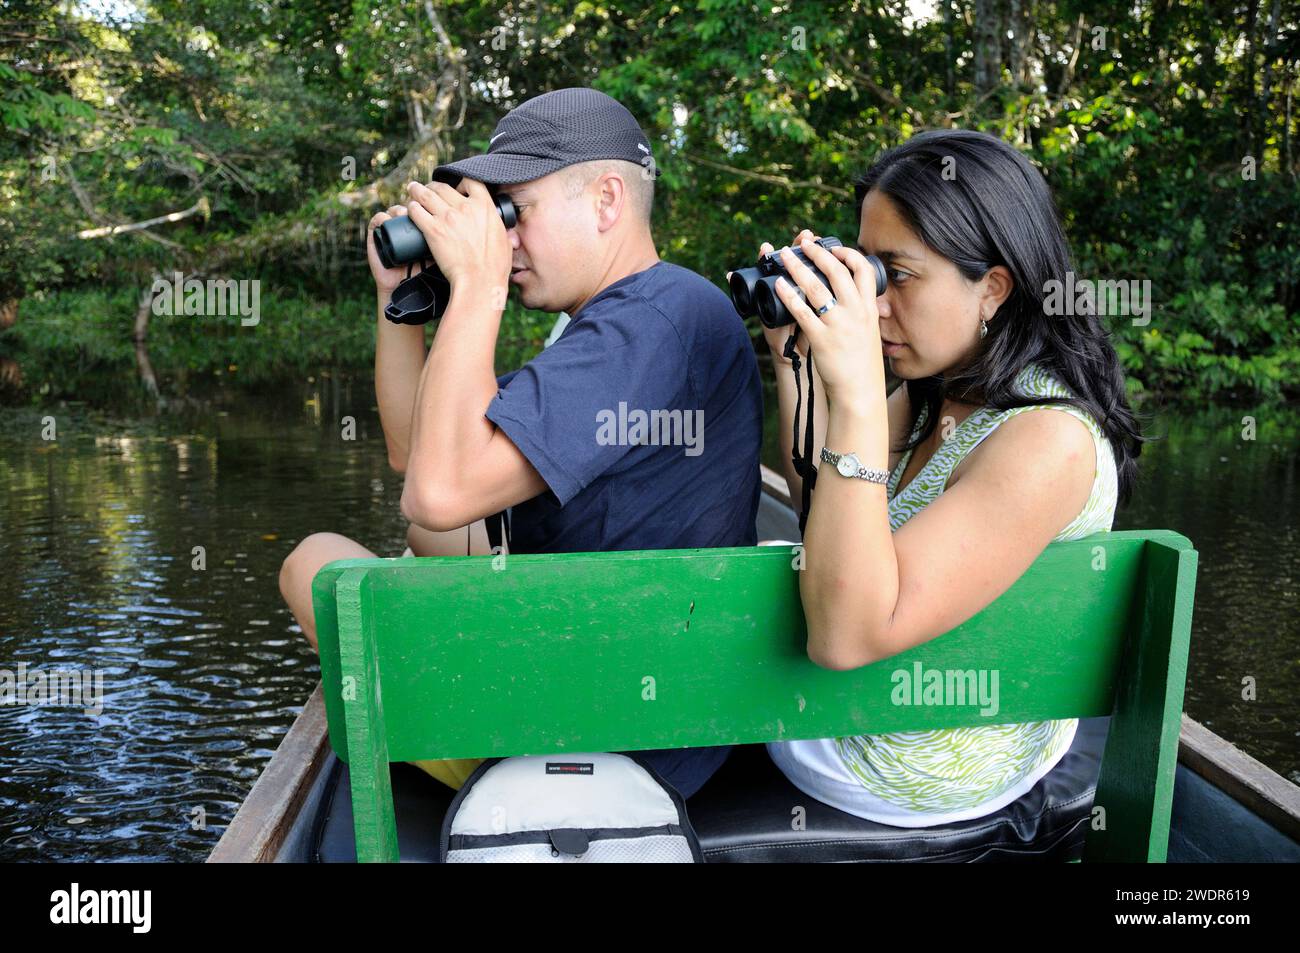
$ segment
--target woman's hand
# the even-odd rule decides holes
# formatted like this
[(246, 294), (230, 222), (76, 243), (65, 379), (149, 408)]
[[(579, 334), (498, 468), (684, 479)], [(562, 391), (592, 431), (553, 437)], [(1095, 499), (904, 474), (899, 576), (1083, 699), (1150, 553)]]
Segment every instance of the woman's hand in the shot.
[[(785, 355), (785, 343), (797, 326), (791, 324), (778, 328), (769, 328), (763, 324), (764, 336), (772, 353), (773, 362), (792, 363)], [(808, 343), (805, 336), (801, 334), (794, 345), (802, 360), (806, 360)], [(813, 239), (817, 237), (809, 229), (804, 229), (794, 237), (791, 244), (798, 244), (806, 237)], [(771, 244), (765, 242), (760, 245), (760, 257), (769, 254), (775, 250)]]
[[(829, 251), (814, 243), (811, 235), (801, 232), (801, 250), (831, 283), (829, 289), (790, 250), (783, 250), (782, 261), (793, 282), (782, 278), (776, 284), (777, 293), (802, 330), (801, 338), (815, 353), (814, 361), (829, 398), (854, 402), (858, 394), (869, 400), (873, 391), (884, 392), (884, 365), (879, 332), (874, 270), (859, 251), (842, 246)], [(833, 295), (835, 303), (824, 315), (818, 316), (815, 310), (830, 303)]]
[[(791, 360), (785, 356), (784, 351), (786, 342), (795, 328), (793, 324), (778, 328), (770, 328), (760, 323), (763, 329), (764, 337), (769, 347), (774, 365), (791, 365)], [(807, 351), (807, 344), (805, 339), (801, 336), (796, 342), (795, 348), (802, 358), (806, 357)], [(774, 251), (773, 245), (764, 241), (760, 247), (758, 259)], [(810, 230), (804, 229), (793, 240), (796, 244), (805, 236), (816, 238)], [(727, 276), (729, 281), (731, 275), (730, 271)]]

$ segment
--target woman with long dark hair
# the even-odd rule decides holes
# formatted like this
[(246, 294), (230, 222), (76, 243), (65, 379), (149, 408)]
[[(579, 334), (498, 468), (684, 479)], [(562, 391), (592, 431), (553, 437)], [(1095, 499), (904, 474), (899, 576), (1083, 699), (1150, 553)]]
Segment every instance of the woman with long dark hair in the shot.
[[(1040, 173), (1011, 146), (982, 132), (947, 130), (923, 133), (884, 153), (856, 184), (860, 248), (821, 249), (806, 231), (796, 241), (832, 284), (829, 290), (787, 250), (781, 256), (796, 286), (784, 281), (777, 291), (798, 322), (798, 352), (811, 353), (815, 394), (813, 463), (820, 462), (804, 537), (804, 567), (800, 580), (811, 660), (830, 669), (851, 669), (894, 656), (960, 625), (1004, 593), (1050, 543), (1110, 531), (1116, 505), (1132, 490), (1142, 438), (1126, 399), (1123, 372), (1105, 329), (1091, 307), (1057, 307), (1048, 290), (1072, 270), (1069, 251), (1050, 193)], [(1020, 797), (1055, 765), (1072, 743), (1076, 720), (773, 743), (767, 747), (776, 764), (805, 792), (848, 813), (899, 826), (927, 826), (984, 816)], [(802, 480), (790, 464), (795, 418), (795, 372), (782, 351), (792, 328), (765, 331), (778, 375), (782, 448), (792, 500), (801, 500)], [(887, 268), (888, 287), (878, 298), (867, 254), (878, 256)], [(904, 384), (886, 395), (885, 359)]]

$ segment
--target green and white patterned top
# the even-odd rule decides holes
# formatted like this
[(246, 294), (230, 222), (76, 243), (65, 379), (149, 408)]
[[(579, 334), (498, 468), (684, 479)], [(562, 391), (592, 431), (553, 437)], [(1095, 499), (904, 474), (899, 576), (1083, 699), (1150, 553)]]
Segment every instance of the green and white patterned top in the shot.
[[(881, 822), (903, 826), (926, 826), (977, 817), (996, 811), (1029, 790), (1062, 757), (1072, 741), (1078, 720), (1068, 720), (880, 734), (770, 744), (769, 753), (794, 784), (808, 793), (847, 812)], [(940, 496), (957, 465), (1001, 424), (1015, 415), (1043, 407), (1058, 409), (1082, 420), (1093, 435), (1098, 462), (1091, 494), (1080, 513), (1055, 537), (1056, 541), (1072, 540), (1111, 530), (1117, 499), (1117, 474), (1112, 447), (1091, 415), (1072, 406), (1046, 404), (1001, 411), (983, 406), (961, 422), (900, 494), (896, 489), (913, 451), (907, 451), (892, 472), (888, 487), (888, 514), (893, 532)], [(1028, 395), (1070, 396), (1066, 386), (1039, 364), (1031, 364), (1017, 376), (1017, 390)], [(919, 433), (927, 418), (924, 407), (912, 435)]]

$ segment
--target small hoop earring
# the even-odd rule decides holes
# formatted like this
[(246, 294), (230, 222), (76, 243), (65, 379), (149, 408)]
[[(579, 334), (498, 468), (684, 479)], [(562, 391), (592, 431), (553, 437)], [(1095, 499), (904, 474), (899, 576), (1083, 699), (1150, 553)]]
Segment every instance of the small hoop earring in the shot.
[(985, 320), (981, 319), (980, 326), (980, 338), (983, 339), (985, 338), (988, 332), (988, 326)]

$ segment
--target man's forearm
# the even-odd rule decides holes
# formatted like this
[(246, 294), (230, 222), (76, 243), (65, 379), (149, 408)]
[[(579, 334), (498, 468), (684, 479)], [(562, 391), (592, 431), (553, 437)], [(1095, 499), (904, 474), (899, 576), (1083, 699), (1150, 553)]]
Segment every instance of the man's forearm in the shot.
[(801, 499), (802, 481), (794, 471), (791, 462), (793, 442), (792, 434), (795, 398), (795, 380), (793, 370), (789, 363), (783, 363), (773, 355), (778, 399), (778, 443), (780, 451), (781, 470), (787, 481), (793, 506), (797, 509)]
[(423, 326), (399, 325), (387, 320), (382, 314), (390, 296), (380, 292), (378, 300), (375, 369), (375, 389), (381, 424), (385, 436), (390, 464), (399, 472), (405, 472), (410, 451), (413, 414), (426, 354)]
[[(501, 316), (480, 290), (453, 294), (421, 373), (412, 422), (407, 489), (433, 500), (459, 497), (471, 464), (486, 448), (496, 429), (484, 414), (498, 390), (494, 367), (494, 354)], [(411, 480), (419, 481), (412, 489)]]

